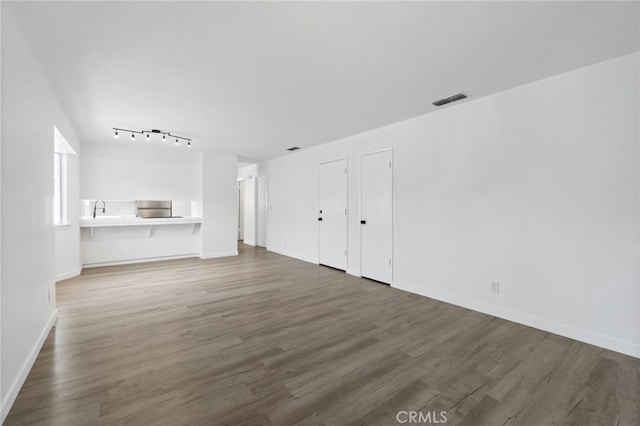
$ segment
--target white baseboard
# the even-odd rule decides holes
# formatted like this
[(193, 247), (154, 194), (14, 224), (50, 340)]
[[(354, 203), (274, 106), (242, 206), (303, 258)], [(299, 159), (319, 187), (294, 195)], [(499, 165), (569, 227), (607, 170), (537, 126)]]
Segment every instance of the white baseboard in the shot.
[(82, 271), (82, 267), (78, 269), (72, 270), (67, 272), (56, 275), (56, 282), (57, 282), (75, 277), (79, 276)]
[(3, 396), (0, 408), (1, 418), (0, 424), (4, 422), (9, 411), (34, 364), (41, 349), (48, 336), (51, 329), (56, 323), (58, 316), (57, 308), (52, 314), (28, 356), (25, 360), (17, 376), (13, 381), (6, 394)]
[(479, 302), (442, 292), (424, 288), (409, 284), (396, 281), (391, 286), (395, 288), (466, 308), (549, 332), (634, 357), (640, 358), (640, 344), (611, 337), (568, 325), (562, 324), (526, 314)]
[(362, 277), (360, 273), (360, 271), (351, 269), (348, 268), (346, 271), (347, 274), (357, 277)]
[(202, 259), (209, 259), (223, 257), (236, 256), (240, 253), (236, 250), (236, 251), (221, 252), (215, 253), (211, 253), (201, 254), (198, 256)]
[(319, 263), (317, 259), (313, 259), (296, 255), (281, 249), (277, 249), (270, 247), (265, 248), (269, 251), (289, 257), (304, 261), (310, 263), (318, 265)]
[[(306, 257), (299, 256), (291, 253), (285, 250), (272, 248), (273, 247), (266, 247), (267, 250), (282, 255), (300, 260), (317, 265), (319, 265), (318, 259), (314, 259)], [(360, 271), (347, 268), (346, 273), (357, 277), (361, 277)]]
[(198, 254), (194, 253), (190, 254), (171, 256), (167, 256), (148, 258), (132, 259), (117, 261), (95, 263), (87, 264), (83, 264), (83, 268), (91, 268), (107, 266), (111, 266), (141, 263), (169, 260), (182, 259), (187, 258), (198, 257)]

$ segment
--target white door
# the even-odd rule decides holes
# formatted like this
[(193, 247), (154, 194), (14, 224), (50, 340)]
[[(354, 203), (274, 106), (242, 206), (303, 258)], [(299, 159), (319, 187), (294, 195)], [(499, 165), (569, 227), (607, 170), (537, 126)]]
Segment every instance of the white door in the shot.
[(318, 213), (319, 245), (319, 263), (324, 265), (343, 270), (347, 269), (347, 159), (343, 159), (320, 164), (319, 169), (319, 190)]
[(266, 234), (267, 212), (267, 176), (259, 176), (257, 179), (258, 200), (257, 201), (257, 245), (261, 247), (266, 247)]
[(390, 149), (361, 156), (361, 260), (362, 276), (386, 283), (391, 285), (392, 277), (392, 154)]

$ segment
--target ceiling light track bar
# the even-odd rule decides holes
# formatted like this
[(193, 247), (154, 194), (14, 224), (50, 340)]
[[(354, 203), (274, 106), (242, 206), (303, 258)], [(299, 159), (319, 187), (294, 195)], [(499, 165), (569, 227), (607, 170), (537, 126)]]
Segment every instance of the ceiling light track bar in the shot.
[(447, 104), (461, 100), (466, 98), (468, 97), (464, 94), (460, 93), (450, 97), (438, 100), (438, 101), (433, 102), (433, 105), (438, 106), (438, 107)]
[(170, 138), (174, 138), (191, 142), (192, 139), (172, 134), (170, 132), (166, 132), (155, 129), (149, 130), (135, 130), (120, 128), (114, 128), (112, 129), (116, 132), (116, 136), (119, 131), (134, 134), (148, 135), (155, 134), (163, 135)]

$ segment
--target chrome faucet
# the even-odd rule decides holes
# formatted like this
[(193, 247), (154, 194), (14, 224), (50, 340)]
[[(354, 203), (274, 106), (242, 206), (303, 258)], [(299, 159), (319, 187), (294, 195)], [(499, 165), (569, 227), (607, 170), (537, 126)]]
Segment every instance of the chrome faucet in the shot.
[(94, 220), (96, 218), (96, 214), (97, 206), (99, 202), (102, 202), (102, 213), (104, 214), (106, 210), (106, 204), (104, 200), (96, 200), (94, 206), (93, 212), (93, 216)]

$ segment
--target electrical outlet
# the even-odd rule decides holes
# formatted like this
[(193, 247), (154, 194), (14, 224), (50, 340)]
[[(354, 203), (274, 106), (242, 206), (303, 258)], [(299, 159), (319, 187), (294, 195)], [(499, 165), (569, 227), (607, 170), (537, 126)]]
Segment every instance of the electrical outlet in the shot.
[(500, 283), (497, 281), (492, 281), (491, 284), (491, 293), (495, 293), (496, 294), (500, 293)]

